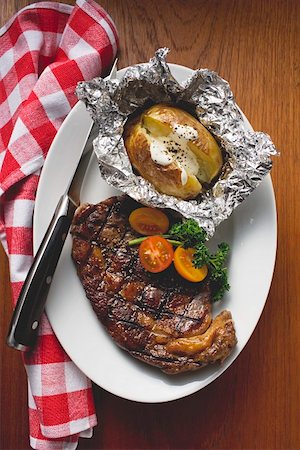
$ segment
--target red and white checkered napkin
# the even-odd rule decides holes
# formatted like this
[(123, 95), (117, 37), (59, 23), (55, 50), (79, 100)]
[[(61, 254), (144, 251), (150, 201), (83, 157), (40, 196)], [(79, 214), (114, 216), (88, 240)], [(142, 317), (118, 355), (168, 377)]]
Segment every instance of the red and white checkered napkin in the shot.
[[(76, 102), (74, 90), (78, 81), (95, 77), (108, 71), (116, 55), (118, 43), (117, 32), (112, 20), (104, 10), (92, 0), (77, 0), (75, 7), (63, 4), (44, 2), (31, 5), (22, 10), (0, 30), (0, 237), (9, 257), (13, 299), (15, 304), (32, 260), (32, 217), (40, 170), (44, 162), (50, 145), (63, 120)], [(29, 414), (31, 447), (38, 449), (76, 449), (79, 436), (92, 436), (92, 428), (97, 423), (90, 380), (79, 370), (66, 354), (58, 342), (45, 315), (40, 326), (38, 343), (34, 351), (23, 355), (29, 383)]]

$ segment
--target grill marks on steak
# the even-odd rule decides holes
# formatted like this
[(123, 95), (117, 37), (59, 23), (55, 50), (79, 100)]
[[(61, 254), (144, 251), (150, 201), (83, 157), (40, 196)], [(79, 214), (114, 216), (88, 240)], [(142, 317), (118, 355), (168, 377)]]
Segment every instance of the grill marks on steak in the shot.
[(73, 240), (72, 256), (77, 268), (78, 275), (96, 314), (118, 345), (130, 352), (133, 356), (145, 362), (158, 367), (167, 373), (177, 373), (196, 369), (210, 363), (223, 360), (230, 354), (232, 347), (237, 343), (230, 312), (224, 311), (213, 320), (211, 316), (211, 294), (208, 282), (191, 283), (180, 277), (172, 266), (161, 274), (153, 274), (144, 270), (138, 257), (138, 248), (127, 246), (128, 241), (139, 236), (128, 224), (128, 217), (131, 211), (140, 206), (125, 195), (108, 199), (96, 205), (82, 205), (76, 212), (71, 229)]

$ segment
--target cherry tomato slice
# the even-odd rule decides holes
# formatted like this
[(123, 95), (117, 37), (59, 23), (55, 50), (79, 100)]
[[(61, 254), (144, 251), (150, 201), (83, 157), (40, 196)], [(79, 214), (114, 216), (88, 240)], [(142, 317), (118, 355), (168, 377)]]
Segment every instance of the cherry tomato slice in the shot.
[(142, 207), (135, 210), (130, 214), (129, 218), (129, 222), (132, 228), (139, 233), (143, 235), (149, 236), (153, 235), (162, 234), (168, 230), (169, 226), (169, 221), (168, 217), (164, 213), (159, 210), (152, 208)]
[(194, 282), (199, 282), (203, 280), (207, 276), (208, 270), (207, 266), (205, 265), (197, 269), (193, 264), (193, 258), (195, 250), (191, 248), (185, 249), (182, 247), (177, 247), (174, 253), (174, 265), (177, 271), (181, 276), (189, 281)]
[(141, 244), (139, 248), (139, 255), (141, 263), (146, 270), (153, 273), (157, 273), (161, 272), (170, 266), (172, 262), (174, 253), (172, 245), (164, 238), (157, 236), (152, 236), (145, 239)]

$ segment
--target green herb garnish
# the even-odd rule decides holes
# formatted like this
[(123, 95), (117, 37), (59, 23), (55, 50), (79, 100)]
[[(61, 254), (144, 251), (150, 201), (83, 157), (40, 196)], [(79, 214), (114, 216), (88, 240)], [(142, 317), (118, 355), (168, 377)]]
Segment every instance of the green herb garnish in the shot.
[[(229, 253), (229, 246), (226, 242), (219, 243), (217, 252), (212, 254), (205, 243), (207, 239), (207, 234), (198, 224), (194, 219), (187, 219), (182, 222), (174, 224), (170, 229), (168, 233), (162, 236), (175, 246), (182, 246), (185, 248), (194, 248), (195, 251), (193, 263), (196, 268), (199, 268), (205, 264), (208, 266), (210, 278), (212, 282), (212, 292), (214, 301), (219, 301), (230, 288), (228, 281), (228, 273), (227, 269), (224, 265)], [(133, 240), (128, 243), (130, 245), (135, 245), (140, 243), (148, 237), (142, 237)]]
[(205, 264), (208, 266), (210, 277), (212, 281), (213, 299), (215, 301), (219, 301), (230, 288), (228, 281), (228, 272), (224, 264), (227, 258), (229, 251), (229, 246), (227, 243), (223, 242), (218, 245), (218, 249), (216, 253), (212, 254), (205, 243), (207, 236), (206, 232), (201, 228), (195, 220), (191, 219), (187, 219), (181, 223), (174, 224), (169, 231), (168, 235), (177, 241), (181, 241), (181, 245), (185, 248), (194, 248), (195, 251), (193, 263), (196, 268), (199, 268)]

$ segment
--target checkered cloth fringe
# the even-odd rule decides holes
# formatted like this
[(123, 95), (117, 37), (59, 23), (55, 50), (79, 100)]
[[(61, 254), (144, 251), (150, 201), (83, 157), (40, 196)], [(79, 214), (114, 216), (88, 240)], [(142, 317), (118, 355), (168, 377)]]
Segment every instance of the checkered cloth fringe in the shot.
[[(106, 12), (92, 0), (77, 0), (75, 6), (50, 2), (41, 2), (25, 7), (0, 30), (0, 237), (9, 259), (13, 301), (15, 305), (32, 260), (32, 218), (40, 171), (52, 141), (64, 119), (76, 102), (74, 91), (78, 81), (85, 80), (107, 73), (116, 55), (118, 43), (117, 31), (112, 20)], [(28, 378), (30, 438), (30, 445), (36, 449), (76, 449), (79, 436), (88, 437), (92, 436), (92, 428), (97, 423), (90, 380), (79, 370), (66, 354), (55, 336), (45, 314), (41, 321), (37, 347), (23, 356)]]

